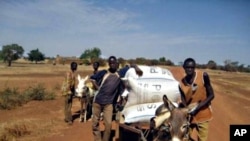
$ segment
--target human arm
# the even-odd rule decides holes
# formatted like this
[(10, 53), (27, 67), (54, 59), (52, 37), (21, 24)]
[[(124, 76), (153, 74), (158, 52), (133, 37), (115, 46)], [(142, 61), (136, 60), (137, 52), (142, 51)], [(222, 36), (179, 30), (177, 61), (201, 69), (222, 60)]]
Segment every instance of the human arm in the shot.
[(92, 83), (95, 90), (98, 90), (99, 89), (99, 85), (97, 83), (95, 79), (90, 79), (91, 83)]
[(73, 78), (72, 77), (72, 73), (71, 72), (67, 72), (65, 76), (65, 80), (67, 84), (66, 87), (66, 93), (68, 94), (72, 94), (73, 92), (74, 86), (72, 84)]
[(138, 76), (142, 76), (143, 75), (143, 71), (135, 64), (131, 64), (130, 67), (135, 69), (135, 71)]
[(117, 89), (117, 94), (118, 96), (116, 105), (115, 103), (116, 107), (116, 110), (121, 111), (122, 111), (126, 103), (126, 97), (122, 96), (123, 92), (125, 91), (126, 87), (122, 80), (121, 80), (119, 85)]
[(200, 102), (196, 108), (195, 107), (195, 111), (194, 109), (190, 114), (193, 115), (197, 114), (199, 110), (205, 106), (207, 106), (211, 104), (211, 102), (214, 98), (214, 93), (210, 80), (209, 76), (205, 71), (203, 74), (204, 86), (206, 90), (206, 99)]
[(179, 84), (179, 89), (181, 100), (181, 102), (179, 102), (179, 107), (180, 105), (186, 107), (187, 106), (185, 94), (184, 93)]
[(98, 71), (97, 73), (90, 76), (90, 80), (92, 83), (95, 89), (98, 90), (100, 86), (104, 76), (107, 72), (106, 70), (101, 70), (103, 71)]

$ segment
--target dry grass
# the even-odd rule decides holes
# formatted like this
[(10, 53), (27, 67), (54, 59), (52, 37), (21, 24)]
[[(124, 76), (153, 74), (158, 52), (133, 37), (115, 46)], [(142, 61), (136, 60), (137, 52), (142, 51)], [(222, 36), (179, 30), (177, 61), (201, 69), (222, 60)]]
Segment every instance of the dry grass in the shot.
[(0, 141), (16, 141), (14, 140), (23, 141), (33, 141), (43, 137), (46, 135), (51, 134), (51, 133), (56, 134), (60, 131), (55, 128), (60, 124), (60, 121), (58, 120), (50, 120), (32, 119), (26, 119), (22, 120), (16, 120), (14, 121), (12, 120), (8, 122), (2, 123), (0, 127)]

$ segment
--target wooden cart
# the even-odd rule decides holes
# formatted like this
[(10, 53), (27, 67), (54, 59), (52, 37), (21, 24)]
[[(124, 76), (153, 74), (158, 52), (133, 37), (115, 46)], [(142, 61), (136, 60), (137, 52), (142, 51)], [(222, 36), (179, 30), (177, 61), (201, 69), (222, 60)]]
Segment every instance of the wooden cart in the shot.
[(120, 112), (116, 113), (116, 125), (115, 136), (113, 137), (113, 141), (151, 141), (152, 139), (152, 134), (150, 132), (149, 124), (147, 123), (136, 123), (128, 124), (124, 123), (124, 120)]

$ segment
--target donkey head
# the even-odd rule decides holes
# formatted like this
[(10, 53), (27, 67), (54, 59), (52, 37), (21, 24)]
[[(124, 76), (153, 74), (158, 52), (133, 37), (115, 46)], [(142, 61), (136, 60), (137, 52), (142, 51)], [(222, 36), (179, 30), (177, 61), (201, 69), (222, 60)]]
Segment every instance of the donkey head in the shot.
[(151, 129), (155, 130), (154, 131), (155, 137), (154, 141), (181, 141), (184, 139), (188, 132), (189, 122), (189, 116), (188, 111), (193, 108), (194, 105), (191, 106), (193, 107), (178, 107), (173, 104), (167, 97), (165, 94), (163, 97), (163, 105), (160, 106), (156, 111), (156, 115), (155, 117), (151, 119)]
[(78, 84), (76, 90), (76, 92), (75, 96), (79, 97), (86, 96), (86, 95), (88, 91), (88, 87), (86, 85), (86, 81), (88, 80), (88, 76), (84, 77), (86, 78), (81, 78), (80, 74), (79, 76), (78, 74)]

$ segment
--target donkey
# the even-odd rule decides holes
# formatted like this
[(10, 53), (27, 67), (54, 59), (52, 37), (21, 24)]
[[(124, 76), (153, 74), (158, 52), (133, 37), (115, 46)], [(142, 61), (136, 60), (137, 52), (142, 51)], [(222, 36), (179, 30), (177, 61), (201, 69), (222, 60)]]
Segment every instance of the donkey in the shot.
[(174, 105), (167, 97), (165, 94), (163, 97), (163, 104), (156, 109), (155, 117), (151, 118), (150, 123), (150, 127), (153, 132), (154, 140), (155, 141), (181, 141), (189, 139), (189, 131), (188, 131), (190, 123), (191, 117), (189, 113), (197, 107), (198, 103), (193, 104), (187, 107)]
[[(81, 78), (80, 74), (79, 76), (78, 74), (78, 84), (76, 90), (75, 97), (78, 97), (80, 100), (81, 107), (80, 110), (80, 117), (79, 122), (82, 122), (84, 120), (85, 123), (87, 119), (87, 108), (88, 104), (92, 103), (91, 102), (91, 100), (94, 96), (94, 92), (95, 93), (93, 89), (91, 87), (87, 86), (86, 80), (87, 81), (89, 77), (87, 75), (85, 78)], [(84, 108), (84, 116), (83, 113), (83, 106)]]

